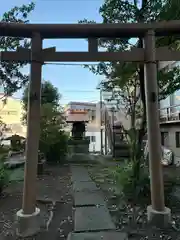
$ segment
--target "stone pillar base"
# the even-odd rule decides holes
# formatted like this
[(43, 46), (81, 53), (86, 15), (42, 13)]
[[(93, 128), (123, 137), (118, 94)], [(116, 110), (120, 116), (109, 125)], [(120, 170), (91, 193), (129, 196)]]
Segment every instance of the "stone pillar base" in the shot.
[(165, 207), (165, 210), (161, 212), (157, 211), (152, 208), (152, 206), (148, 206), (147, 209), (147, 214), (148, 222), (153, 225), (157, 227), (164, 228), (164, 227), (168, 227), (171, 221), (171, 210), (169, 208)]
[(40, 231), (40, 227), (41, 223), (40, 218), (40, 209), (38, 208), (36, 208), (35, 212), (31, 214), (23, 214), (23, 210), (22, 209), (17, 212), (16, 215), (17, 222), (16, 231), (17, 236), (23, 237), (27, 237), (32, 236), (36, 234)]

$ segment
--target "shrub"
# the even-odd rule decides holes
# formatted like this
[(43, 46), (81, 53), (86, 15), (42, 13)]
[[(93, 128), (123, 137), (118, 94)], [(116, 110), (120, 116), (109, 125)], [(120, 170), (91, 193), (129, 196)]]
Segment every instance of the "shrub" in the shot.
[(8, 154), (9, 150), (10, 150), (9, 146), (6, 146), (0, 145), (0, 152), (1, 156), (3, 154)]
[(58, 163), (63, 162), (67, 153), (68, 142), (67, 144), (68, 139), (67, 135), (62, 132), (56, 132), (56, 134), (54, 133), (55, 134), (54, 139), (52, 142), (46, 142), (40, 141), (40, 150), (44, 155), (46, 159), (47, 163)]
[(0, 166), (0, 194), (2, 194), (2, 192), (7, 185), (9, 181), (9, 175), (7, 170), (3, 165), (2, 163)]
[(146, 168), (142, 165), (141, 168), (143, 168), (138, 178), (134, 175), (134, 165), (131, 161), (130, 163), (125, 163), (125, 165), (123, 166), (119, 166), (112, 172), (113, 178), (114, 178), (116, 183), (121, 190), (123, 195), (126, 200), (127, 201), (131, 203), (136, 203), (136, 201), (144, 200), (144, 196), (146, 199), (146, 200), (150, 197), (149, 186), (150, 185), (149, 176)]
[[(123, 166), (119, 166), (111, 173), (116, 183), (122, 192), (123, 196), (127, 202), (134, 204), (150, 204), (151, 199), (150, 192), (150, 180), (148, 167), (143, 164), (141, 165), (140, 169), (140, 173), (138, 177), (134, 174), (134, 170), (135, 166), (132, 162), (128, 163), (124, 163), (126, 164)], [(169, 205), (172, 194), (176, 185), (176, 179), (168, 178), (167, 175), (165, 179), (164, 177), (164, 187), (165, 201), (167, 205)]]

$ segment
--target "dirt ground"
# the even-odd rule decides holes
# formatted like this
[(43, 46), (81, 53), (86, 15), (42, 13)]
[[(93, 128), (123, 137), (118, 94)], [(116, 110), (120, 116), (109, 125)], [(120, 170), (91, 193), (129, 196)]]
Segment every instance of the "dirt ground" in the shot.
[[(128, 239), (131, 240), (180, 240), (180, 201), (176, 202), (174, 197), (172, 197), (172, 206), (168, 206), (172, 211), (172, 222), (167, 229), (158, 229), (151, 226), (147, 223), (147, 213), (146, 206), (136, 206), (136, 213), (134, 216), (132, 207), (127, 204), (128, 203), (123, 202), (121, 195), (121, 191), (115, 183), (112, 178), (109, 174), (109, 170), (113, 171), (114, 167), (112, 166), (107, 167), (107, 166), (100, 165), (98, 166), (92, 166), (88, 169), (90, 174), (103, 191), (105, 196), (110, 213), (115, 224), (117, 229), (124, 232), (128, 233)], [(167, 169), (164, 170), (165, 174), (173, 176), (178, 176), (178, 169), (170, 168), (169, 170)]]
[[(59, 240), (63, 240), (67, 238), (69, 232), (73, 230), (74, 226), (72, 213), (73, 207), (73, 201), (70, 190), (71, 186), (70, 178), (71, 176), (70, 170), (68, 166), (55, 166), (53, 167), (47, 166), (43, 175), (37, 179), (37, 205), (41, 210), (41, 232), (37, 236), (29, 238), (30, 239), (41, 240), (39, 239), (47, 240), (45, 239)], [(11, 240), (18, 239), (15, 234), (15, 215), (18, 210), (21, 209), (22, 197), (23, 182), (15, 182), (17, 183), (10, 184), (3, 194), (0, 198), (0, 240)]]

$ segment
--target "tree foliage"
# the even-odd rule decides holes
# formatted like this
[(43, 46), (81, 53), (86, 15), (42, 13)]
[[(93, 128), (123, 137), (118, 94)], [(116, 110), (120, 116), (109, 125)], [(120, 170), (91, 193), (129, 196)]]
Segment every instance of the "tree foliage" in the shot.
[(42, 105), (41, 114), (41, 132), (39, 146), (39, 150), (46, 156), (46, 160), (49, 162), (60, 162), (65, 156), (67, 152), (67, 142), (68, 138), (63, 129), (65, 125), (65, 118), (63, 117), (63, 113), (61, 107), (53, 107), (53, 103), (47, 103)]
[[(49, 81), (43, 81), (41, 87), (41, 104), (42, 106), (48, 104), (52, 104), (50, 105), (54, 108), (52, 109), (57, 109), (57, 108), (59, 105), (59, 101), (61, 96), (60, 95), (57, 88), (52, 85)], [(27, 120), (27, 118), (28, 102), (28, 98), (29, 84), (27, 84), (24, 90), (22, 98), (23, 108), (24, 113), (23, 115), (23, 119), (22, 119), (25, 124)]]
[[(103, 19), (103, 23), (127, 23), (146, 22), (176, 20), (180, 18), (180, 9), (179, 4), (177, 0), (154, 0), (150, 1), (146, 0), (142, 0), (141, 5), (139, 1), (109, 0), (105, 0), (101, 7), (100, 6), (99, 12)], [(110, 62), (112, 63), (99, 63), (98, 67), (85, 65), (95, 74), (102, 75), (110, 81), (106, 81), (105, 90), (109, 90), (116, 86), (121, 88), (127, 81), (127, 80), (133, 76), (139, 75), (140, 86), (141, 88), (144, 81), (144, 75), (141, 80), (140, 74), (142, 74), (141, 65), (136, 63)], [(158, 82), (160, 89), (159, 95), (160, 99), (165, 99), (169, 95), (175, 91), (180, 88), (180, 72), (179, 67), (175, 67), (169, 71), (159, 70), (158, 77)], [(120, 39), (99, 39), (99, 46), (107, 51), (113, 51), (117, 52), (120, 51), (129, 50), (134, 47), (141, 47), (140, 44), (141, 39), (134, 39), (128, 38), (124, 39)], [(177, 49), (179, 46), (179, 38), (174, 36), (165, 37), (157, 38), (156, 45), (159, 46), (167, 46), (170, 48)], [(95, 21), (89, 21), (85, 19), (79, 22), (82, 23), (95, 23)], [(141, 93), (143, 95), (142, 90)]]
[[(144, 22), (146, 23), (156, 21), (163, 21), (179, 19), (180, 15), (180, 8), (177, 0), (154, 0), (150, 1), (146, 0), (139, 1), (135, 0), (134, 1), (126, 0), (128, 1), (120, 0), (104, 0), (104, 2), (98, 11), (102, 17), (104, 23), (131, 23)], [(143, 107), (143, 118), (141, 127), (140, 128), (139, 141), (140, 143), (145, 132), (146, 114), (145, 92), (144, 81), (144, 66), (140, 63), (120, 62), (99, 63), (98, 66), (92, 66), (84, 65), (87, 67), (95, 74), (104, 76), (105, 81), (101, 83), (100, 87), (106, 91), (112, 91), (116, 88), (116, 94), (118, 88), (121, 92), (125, 85), (129, 86), (129, 80), (138, 77), (137, 83), (140, 90), (140, 96)], [(175, 91), (180, 88), (180, 71), (179, 67), (175, 67), (172, 69), (166, 70), (162, 69), (158, 71), (159, 99), (164, 99)], [(143, 47), (143, 39), (139, 38), (135, 39), (129, 38), (119, 38), (115, 39), (99, 39), (99, 46), (106, 51), (112, 51), (117, 52), (119, 51), (130, 50), (135, 47)], [(156, 38), (156, 46), (167, 46), (174, 49), (178, 48), (179, 44), (179, 37), (171, 36), (167, 37)], [(89, 21), (86, 18), (79, 23), (95, 23), (95, 21)]]
[(53, 107), (55, 106), (51, 103), (46, 103), (42, 105), (41, 110), (41, 140), (44, 142), (53, 142), (57, 140), (56, 136), (58, 131), (62, 131), (63, 128), (65, 124), (65, 118), (63, 117), (63, 113), (61, 107)]
[[(28, 75), (21, 72), (22, 68), (26, 65), (26, 63), (8, 62), (4, 62), (4, 61), (0, 63), (0, 74), (1, 84), (3, 85), (4, 89), (6, 95), (11, 95), (25, 85), (28, 81)], [(4, 13), (0, 19), (1, 21), (6, 22), (24, 23), (28, 23), (29, 22), (28, 18), (30, 13), (34, 10), (35, 6), (34, 2), (28, 3), (30, 4), (20, 6), (20, 7), (16, 6), (7, 12)], [(20, 47), (27, 48), (29, 48), (30, 44), (30, 43), (29, 39), (25, 39), (20, 37), (11, 37), (1, 36), (0, 39), (0, 51), (13, 51)]]
[[(62, 108), (60, 104), (60, 95), (57, 88), (52, 85), (49, 81), (43, 81), (41, 91), (41, 110), (40, 131), (40, 135), (39, 148), (40, 152), (44, 154), (48, 162), (49, 161), (59, 161), (61, 157), (65, 155), (67, 151), (67, 138), (63, 129), (65, 125), (65, 119)], [(24, 113), (23, 118), (23, 123), (26, 123), (28, 107), (28, 84), (24, 91), (22, 99)]]
[[(133, 132), (133, 137), (131, 142), (134, 147), (133, 161), (133, 176), (134, 186), (136, 186), (140, 176), (140, 171), (141, 161), (143, 158), (142, 143), (146, 130), (146, 101), (145, 96), (144, 73), (144, 63), (133, 63), (120, 61), (118, 62), (112, 62), (104, 63), (100, 62), (97, 66), (92, 66), (84, 65), (95, 74), (103, 76), (104, 80), (100, 83), (100, 88), (106, 91), (113, 92), (112, 96), (116, 99), (118, 104), (122, 107), (121, 103), (127, 98), (128, 89), (132, 86), (132, 80), (136, 79), (136, 83), (139, 90), (141, 105), (140, 111), (142, 118), (137, 130), (135, 129), (132, 120), (132, 128), (129, 133), (131, 138)], [(161, 21), (176, 20), (180, 18), (180, 6), (178, 0), (144, 0), (140, 1), (136, 0), (105, 0), (99, 10), (103, 23), (136, 23), (141, 22), (148, 23), (156, 21)], [(164, 69), (158, 70), (159, 100), (164, 99), (171, 94), (180, 88), (180, 67), (175, 67), (172, 69)], [(142, 48), (143, 46), (143, 38), (138, 38), (134, 39), (130, 38), (124, 38), (108, 39), (104, 38), (98, 40), (99, 47), (105, 51), (117, 52), (122, 51), (128, 51), (135, 47)], [(169, 36), (167, 37), (162, 37), (156, 38), (156, 47), (168, 46), (171, 49), (179, 49), (179, 37), (175, 36)], [(78, 23), (94, 23), (96, 22), (85, 19)], [(130, 106), (130, 101), (125, 102)]]

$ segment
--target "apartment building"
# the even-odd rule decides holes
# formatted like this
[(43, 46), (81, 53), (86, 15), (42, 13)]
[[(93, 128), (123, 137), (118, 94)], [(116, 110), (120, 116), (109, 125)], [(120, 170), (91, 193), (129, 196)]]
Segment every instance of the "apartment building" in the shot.
[(4, 100), (4, 94), (2, 93), (0, 93), (0, 119), (1, 119), (4, 124), (5, 122), (7, 129), (5, 133), (4, 131), (4, 136), (2, 137), (7, 137), (13, 135), (13, 134), (17, 134), (21, 136), (26, 137), (26, 127), (22, 125), (21, 121), (23, 109), (22, 108), (21, 100), (13, 97), (7, 97), (5, 101)]
[[(180, 90), (178, 90), (172, 94), (165, 99), (161, 101), (160, 102), (159, 107), (160, 105), (160, 122), (161, 138), (161, 142), (163, 146), (171, 150), (173, 154), (173, 163), (176, 165), (180, 165), (180, 122), (179, 118), (180, 110)], [(163, 68), (172, 69), (172, 68), (180, 65), (180, 62), (172, 61), (170, 62), (162, 62), (159, 67)]]
[[(176, 116), (179, 113), (180, 109), (180, 90), (178, 90), (172, 94), (165, 99), (161, 101), (160, 102), (160, 114), (166, 116), (167, 114)], [(174, 61), (170, 61), (166, 62), (161, 62), (160, 64), (160, 68), (163, 68), (172, 69), (172, 68), (180, 65), (180, 62)]]

